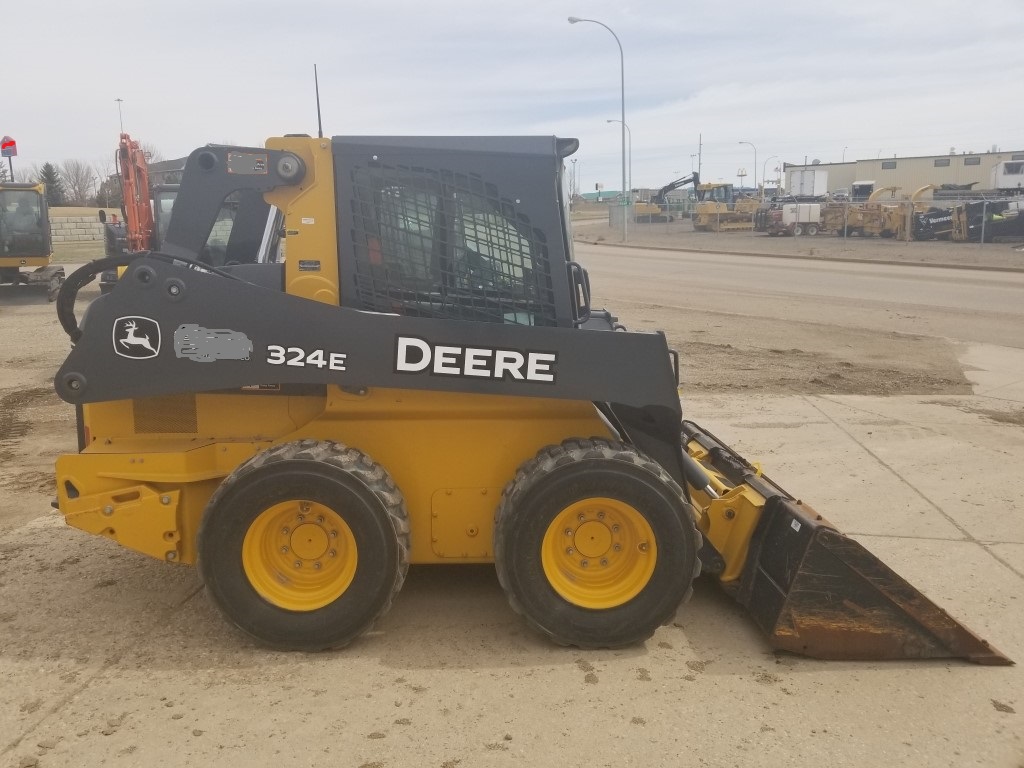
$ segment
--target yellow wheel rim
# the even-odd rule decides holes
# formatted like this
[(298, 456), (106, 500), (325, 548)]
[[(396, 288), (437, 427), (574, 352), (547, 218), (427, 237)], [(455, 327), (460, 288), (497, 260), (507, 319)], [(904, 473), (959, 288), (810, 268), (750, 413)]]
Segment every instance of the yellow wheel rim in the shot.
[(640, 593), (649, 582), (657, 562), (657, 548), (653, 531), (645, 518), (632, 506), (616, 499), (594, 497), (582, 500), (563, 509), (550, 524), (543, 538), (541, 548), (542, 567), (549, 584), (562, 598), (579, 607), (598, 610), (613, 608), (624, 604)]
[(300, 500), (290, 500), (272, 506), (260, 513), (249, 527), (242, 544), (242, 564), (247, 578), (257, 593), (273, 605), (292, 611), (313, 611), (328, 605), (340, 597), (351, 586), (357, 567), (357, 547), (352, 531), (342, 517), (326, 506), (315, 502)]

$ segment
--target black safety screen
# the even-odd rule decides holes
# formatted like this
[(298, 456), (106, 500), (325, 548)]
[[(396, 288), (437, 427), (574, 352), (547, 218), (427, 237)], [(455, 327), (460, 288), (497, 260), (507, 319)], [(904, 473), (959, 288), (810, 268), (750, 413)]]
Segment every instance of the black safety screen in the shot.
[(364, 161), (344, 164), (344, 178), (335, 180), (349, 201), (349, 211), (339, 211), (339, 235), (350, 238), (356, 302), (342, 302), (355, 308), (413, 316), (468, 320), (523, 325), (555, 326), (556, 322), (555, 295), (550, 266), (548, 237), (517, 204), (521, 201), (501, 190), (498, 184), (481, 173), (463, 172), (444, 167), (443, 161), (432, 166), (385, 162), (368, 157)]

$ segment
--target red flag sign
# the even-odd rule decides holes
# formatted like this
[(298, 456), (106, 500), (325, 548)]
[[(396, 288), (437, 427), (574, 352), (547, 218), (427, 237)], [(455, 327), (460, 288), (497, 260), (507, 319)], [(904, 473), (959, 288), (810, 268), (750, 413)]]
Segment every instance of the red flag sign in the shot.
[(15, 140), (9, 136), (4, 136), (0, 141), (0, 156), (5, 157), (10, 157), (17, 156), (17, 148)]

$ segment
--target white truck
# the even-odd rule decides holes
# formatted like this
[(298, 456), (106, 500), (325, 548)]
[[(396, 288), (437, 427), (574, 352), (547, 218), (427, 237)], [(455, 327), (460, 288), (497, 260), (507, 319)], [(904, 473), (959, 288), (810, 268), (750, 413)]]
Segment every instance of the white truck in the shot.
[(787, 194), (796, 197), (815, 197), (824, 196), (828, 190), (828, 171), (815, 169), (792, 170), (789, 175), (789, 183)]

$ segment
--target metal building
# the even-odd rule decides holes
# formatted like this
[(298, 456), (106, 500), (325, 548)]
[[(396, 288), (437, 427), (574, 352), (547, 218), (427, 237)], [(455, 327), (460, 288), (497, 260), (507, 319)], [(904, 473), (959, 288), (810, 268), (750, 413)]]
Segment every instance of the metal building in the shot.
[[(1024, 189), (1024, 150), (1014, 151), (974, 153), (953, 153), (942, 155), (866, 159), (840, 163), (800, 164), (783, 163), (787, 191), (795, 190), (810, 172), (826, 173), (825, 185), (829, 194), (846, 192), (851, 195), (855, 184), (873, 182), (874, 189), (894, 186), (899, 188), (896, 197), (906, 197), (927, 184), (966, 186), (972, 193), (1001, 188)], [(931, 193), (925, 193), (921, 199), (929, 199)]]

